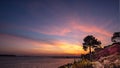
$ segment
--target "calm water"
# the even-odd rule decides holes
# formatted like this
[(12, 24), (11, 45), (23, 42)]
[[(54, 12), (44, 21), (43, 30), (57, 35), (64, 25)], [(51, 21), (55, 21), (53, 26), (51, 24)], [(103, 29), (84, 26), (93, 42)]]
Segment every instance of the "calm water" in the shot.
[(32, 57), (0, 57), (0, 68), (57, 68), (62, 65), (72, 62), (73, 62), (73, 59), (61, 59), (47, 58)]

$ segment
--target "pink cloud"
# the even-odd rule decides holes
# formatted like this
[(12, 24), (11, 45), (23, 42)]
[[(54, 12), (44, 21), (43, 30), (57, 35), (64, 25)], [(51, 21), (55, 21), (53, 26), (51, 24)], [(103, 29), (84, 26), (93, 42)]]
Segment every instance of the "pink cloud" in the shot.
[(46, 27), (42, 29), (36, 28), (30, 28), (28, 29), (36, 32), (45, 34), (50, 35), (64, 36), (67, 36), (67, 34), (75, 31), (80, 32), (87, 33), (91, 34), (89, 33), (94, 34), (92, 33), (103, 35), (110, 37), (111, 37), (112, 33), (108, 31), (107, 30), (100, 27), (98, 27), (94, 25), (85, 24), (81, 24), (77, 22), (69, 22), (69, 24), (68, 22), (66, 26), (58, 26), (60, 27), (56, 26), (50, 26), (48, 27), (50, 28)]
[[(32, 29), (34, 28), (30, 29), (34, 32), (34, 31), (40, 33), (46, 34), (49, 35), (64, 36), (68, 36), (74, 39), (74, 38), (79, 39), (77, 38), (82, 38), (82, 40), (85, 36), (90, 34), (93, 35), (99, 39), (102, 43), (102, 45), (105, 45), (103, 46), (110, 44), (111, 40), (110, 42), (110, 39), (112, 35), (112, 33), (101, 27), (98, 27), (94, 25), (86, 24), (82, 24), (75, 21), (69, 21), (71, 22), (67, 23), (67, 25), (63, 27), (64, 26), (58, 26), (60, 27), (55, 26), (51, 26), (48, 28), (43, 29), (45, 30), (41, 30), (38, 28)], [(82, 43), (82, 42), (83, 41), (79, 42)], [(79, 34), (82, 33), (84, 34)]]
[(109, 36), (110, 38), (111, 34), (109, 31), (108, 31), (99, 27), (93, 25), (89, 25), (76, 23), (71, 23), (73, 29), (76, 30), (77, 30), (88, 33), (96, 33), (101, 34), (107, 36)]
[(34, 33), (34, 31), (40, 33), (51, 35), (54, 35), (63, 36), (72, 31), (66, 27), (61, 28), (56, 26), (51, 26), (51, 27), (43, 29), (42, 30), (38, 28), (36, 29), (37, 28), (33, 29), (35, 28), (29, 29), (32, 30)]
[[(107, 39), (111, 39), (110, 38), (112, 34), (111, 32), (107, 31), (107, 30), (100, 27), (94, 26), (96, 25), (85, 24), (79, 23), (80, 21), (71, 20), (67, 22), (66, 22), (64, 26), (64, 23), (62, 27), (61, 25), (59, 26), (51, 25), (53, 26), (46, 25), (44, 28), (40, 27), (41, 28), (37, 27), (33, 27), (25, 26), (27, 27), (21, 26), (23, 27), (11, 26), (13, 27), (12, 28), (20, 29), (24, 30), (28, 30), (34, 32), (41, 33), (49, 35), (64, 36), (64, 37), (68, 36), (74, 39), (74, 38), (77, 39), (75, 38), (79, 39), (78, 38), (82, 39), (87, 35), (92, 34), (103, 42), (104, 45), (105, 43), (105, 46), (108, 42), (112, 42), (111, 41)], [(48, 44), (41, 42), (39, 43), (47, 46)], [(39, 44), (34, 42), (34, 44), (34, 45), (38, 45)], [(12, 27), (9, 27), (7, 28), (11, 28)], [(82, 43), (82, 41), (79, 42)], [(32, 45), (33, 43), (33, 42), (31, 43)], [(82, 33), (84, 34), (79, 34)]]

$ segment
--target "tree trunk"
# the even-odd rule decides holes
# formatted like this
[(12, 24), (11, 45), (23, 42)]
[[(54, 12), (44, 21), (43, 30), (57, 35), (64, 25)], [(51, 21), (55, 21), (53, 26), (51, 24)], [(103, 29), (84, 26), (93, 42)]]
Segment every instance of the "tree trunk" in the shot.
[(92, 54), (91, 50), (91, 46), (89, 46), (89, 55), (90, 53), (89, 57), (91, 62), (92, 62), (92, 58), (91, 54)]

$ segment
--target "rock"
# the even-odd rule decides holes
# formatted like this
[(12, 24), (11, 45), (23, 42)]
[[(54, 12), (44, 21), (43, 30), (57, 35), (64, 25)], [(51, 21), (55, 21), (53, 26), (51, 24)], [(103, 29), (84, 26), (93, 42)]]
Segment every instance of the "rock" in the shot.
[(97, 60), (101, 58), (99, 57), (104, 57), (114, 54), (120, 54), (120, 44), (114, 44), (110, 46), (108, 46), (105, 48), (95, 53), (95, 59)]
[(94, 61), (96, 62), (92, 62), (92, 64), (93, 68), (104, 68), (104, 64), (103, 66), (99, 61)]

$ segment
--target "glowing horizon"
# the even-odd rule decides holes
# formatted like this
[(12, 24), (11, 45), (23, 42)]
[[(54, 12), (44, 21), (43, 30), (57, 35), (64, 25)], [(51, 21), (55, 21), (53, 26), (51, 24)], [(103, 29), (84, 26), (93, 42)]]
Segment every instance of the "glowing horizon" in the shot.
[(25, 55), (74, 55), (78, 55), (87, 53), (82, 48), (83, 38), (88, 35), (92, 35), (102, 42), (102, 46), (105, 46), (111, 44), (111, 37), (114, 32), (116, 32), (120, 31), (119, 25), (120, 26), (118, 15), (119, 15), (119, 6), (118, 0), (109, 0), (111, 1), (105, 0), (96, 0), (98, 1), (93, 0), (89, 1), (90, 0), (81, 1), (83, 0), (72, 0), (60, 1), (62, 0), (52, 1), (45, 0), (43, 1), (7, 1), (2, 1), (0, 2), (1, 6), (0, 5), (1, 9), (0, 15), (1, 13), (0, 24), (0, 54), (6, 54)]

